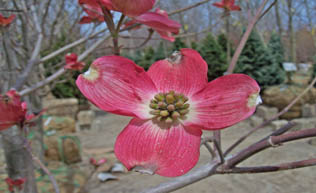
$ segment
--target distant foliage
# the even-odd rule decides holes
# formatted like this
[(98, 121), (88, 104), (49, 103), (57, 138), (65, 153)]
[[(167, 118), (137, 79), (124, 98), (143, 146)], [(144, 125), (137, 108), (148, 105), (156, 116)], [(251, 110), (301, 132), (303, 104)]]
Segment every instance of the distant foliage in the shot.
[[(236, 72), (248, 74), (256, 80), (263, 89), (268, 86), (280, 84), (285, 80), (285, 74), (284, 70), (280, 67), (280, 58), (278, 54), (272, 53), (272, 48), (266, 48), (258, 33), (254, 31), (250, 36), (242, 52), (237, 65)], [(276, 46), (277, 42), (273, 42), (273, 49), (277, 49), (278, 46)]]
[(223, 74), (227, 69), (228, 66), (226, 62), (226, 53), (218, 43), (212, 34), (208, 34), (202, 41), (199, 46), (198, 50), (205, 61), (207, 62), (208, 66), (208, 79), (211, 80), (223, 75)]
[(279, 65), (281, 68), (284, 61), (284, 48), (282, 43), (281, 40), (280, 36), (276, 33), (274, 33), (276, 32), (272, 33), (268, 44), (268, 48), (270, 51), (272, 55), (275, 60)]
[(188, 46), (183, 42), (181, 38), (176, 38), (175, 41), (172, 46), (171, 53), (175, 51), (178, 51), (183, 48), (188, 48)]
[[(227, 53), (227, 42), (228, 40), (226, 34), (222, 33), (217, 36), (217, 41), (218, 43), (222, 48), (225, 53)], [(231, 57), (233, 56), (234, 52), (233, 45), (231, 41), (230, 44), (230, 49)]]
[(198, 43), (196, 41), (192, 41), (191, 44), (191, 48), (195, 50), (199, 49), (198, 48)]

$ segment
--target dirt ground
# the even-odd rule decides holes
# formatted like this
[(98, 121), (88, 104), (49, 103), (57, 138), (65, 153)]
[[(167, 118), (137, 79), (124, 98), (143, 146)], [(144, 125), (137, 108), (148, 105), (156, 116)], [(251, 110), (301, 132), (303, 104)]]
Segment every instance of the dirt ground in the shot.
[[(223, 175), (216, 175), (184, 188), (176, 191), (178, 193), (187, 193), (191, 192), (198, 193), (224, 193), (228, 192), (241, 193), (316, 193), (316, 167), (305, 168), (274, 173), (262, 174), (245, 174)], [(126, 126), (131, 118), (109, 114), (97, 117), (91, 129), (91, 130), (80, 131), (79, 135), (84, 149), (105, 148), (113, 148), (116, 137), (122, 129)], [(117, 174), (119, 180), (113, 181), (109, 181), (102, 183), (98, 182), (96, 178), (91, 178), (86, 187), (86, 192), (93, 193), (98, 193), (102, 192), (111, 193), (130, 193), (139, 192), (144, 189), (172, 179), (161, 177), (157, 175), (152, 176), (129, 171), (127, 174)], [(316, 157), (316, 147), (308, 144), (306, 140), (302, 140), (297, 142), (288, 143), (280, 147), (267, 150), (244, 162), (244, 165), (251, 166), (273, 164)], [(247, 132), (250, 128), (247, 120), (223, 131), (223, 149), (227, 148), (232, 143), (242, 135)], [(257, 132), (239, 147), (240, 149), (254, 142), (268, 134), (271, 128), (267, 127)], [(202, 146), (200, 159), (198, 164), (195, 168), (209, 161), (211, 155)], [(204, 135), (211, 135), (211, 132), (204, 132)], [(86, 163), (88, 158), (83, 158)]]

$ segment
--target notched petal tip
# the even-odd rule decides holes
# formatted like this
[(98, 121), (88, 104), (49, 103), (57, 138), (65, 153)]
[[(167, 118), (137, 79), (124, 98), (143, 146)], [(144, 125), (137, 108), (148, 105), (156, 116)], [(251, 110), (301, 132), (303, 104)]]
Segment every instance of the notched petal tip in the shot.
[(262, 99), (259, 94), (260, 93), (253, 93), (255, 94), (251, 94), (248, 99), (248, 103), (247, 104), (249, 108), (254, 107), (262, 103)]
[(171, 63), (177, 64), (180, 63), (181, 59), (182, 59), (182, 55), (181, 52), (177, 51), (173, 52), (171, 56), (168, 58), (166, 59)]
[(146, 174), (153, 175), (155, 174), (156, 169), (153, 168), (155, 167), (150, 167), (146, 168), (143, 166), (134, 166), (136, 167), (132, 168), (132, 171), (138, 172), (142, 174)]
[(88, 71), (86, 71), (83, 75), (84, 78), (90, 81), (94, 81), (95, 80), (99, 77), (99, 73), (98, 70), (93, 67), (90, 67)]

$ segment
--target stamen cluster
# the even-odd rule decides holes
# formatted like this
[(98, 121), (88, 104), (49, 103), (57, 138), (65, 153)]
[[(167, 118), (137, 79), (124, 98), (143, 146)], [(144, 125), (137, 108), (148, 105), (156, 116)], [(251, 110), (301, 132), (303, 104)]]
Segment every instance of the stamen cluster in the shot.
[(152, 109), (149, 114), (155, 115), (155, 117), (158, 121), (168, 123), (172, 123), (176, 121), (180, 118), (182, 120), (189, 111), (189, 107), (191, 106), (187, 103), (188, 99), (188, 98), (182, 94), (178, 93), (173, 92), (175, 91), (170, 91), (167, 93), (162, 93), (156, 94), (152, 100), (151, 99), (150, 108)]

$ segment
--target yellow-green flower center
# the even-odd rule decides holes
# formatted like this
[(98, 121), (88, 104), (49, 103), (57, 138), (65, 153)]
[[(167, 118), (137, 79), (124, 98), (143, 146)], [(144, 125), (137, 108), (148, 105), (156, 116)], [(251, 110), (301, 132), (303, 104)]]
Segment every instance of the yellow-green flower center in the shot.
[(151, 99), (150, 105), (149, 105), (151, 109), (150, 114), (154, 115), (157, 120), (161, 122), (169, 123), (173, 123), (179, 119), (183, 119), (188, 112), (189, 112), (189, 107), (191, 106), (187, 103), (188, 99), (188, 98), (182, 94), (178, 93), (173, 92), (175, 91), (171, 91), (167, 93), (162, 93), (156, 94), (152, 100)]

